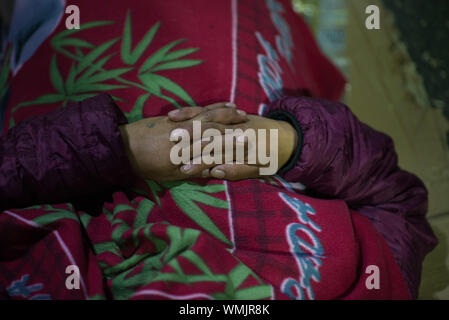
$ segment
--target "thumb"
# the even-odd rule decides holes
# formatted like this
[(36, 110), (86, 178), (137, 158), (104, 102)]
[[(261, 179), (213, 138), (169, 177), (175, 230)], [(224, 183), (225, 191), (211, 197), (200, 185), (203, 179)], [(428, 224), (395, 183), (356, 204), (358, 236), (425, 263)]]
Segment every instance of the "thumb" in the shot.
[(259, 166), (233, 163), (231, 164), (224, 164), (216, 166), (210, 170), (210, 176), (217, 179), (222, 179), (234, 181), (246, 179), (257, 178), (260, 176), (259, 170)]
[(171, 111), (168, 113), (168, 117), (171, 121), (178, 122), (184, 121), (187, 120), (194, 118), (202, 112), (204, 111), (204, 108), (200, 107), (185, 107)]
[(236, 108), (235, 104), (227, 102), (221, 102), (213, 104), (203, 107), (196, 106), (192, 107), (185, 107), (168, 112), (168, 118), (172, 121), (178, 122), (183, 121), (189, 120), (196, 117), (202, 112), (207, 111), (216, 110), (222, 108)]

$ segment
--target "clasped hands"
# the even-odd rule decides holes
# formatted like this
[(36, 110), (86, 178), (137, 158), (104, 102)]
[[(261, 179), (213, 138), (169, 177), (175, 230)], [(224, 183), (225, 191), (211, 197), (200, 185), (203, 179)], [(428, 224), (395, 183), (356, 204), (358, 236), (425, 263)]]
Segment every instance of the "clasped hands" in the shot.
[[(130, 163), (137, 176), (156, 181), (166, 181), (183, 180), (191, 178), (210, 178), (232, 180), (240, 180), (260, 177), (260, 168), (267, 164), (258, 163), (252, 164), (248, 163), (246, 155), (243, 163), (224, 161), (220, 164), (207, 164), (203, 162), (195, 165), (192, 160), (187, 164), (174, 165), (170, 159), (170, 152), (177, 142), (172, 140), (176, 129), (186, 130), (191, 134), (193, 129), (193, 121), (201, 121), (201, 133), (208, 129), (217, 129), (222, 136), (212, 138), (226, 139), (225, 129), (240, 129), (244, 131), (249, 128), (256, 130), (261, 129), (278, 129), (278, 168), (282, 167), (289, 159), (296, 148), (297, 140), (297, 134), (295, 130), (288, 122), (270, 119), (265, 117), (249, 115), (239, 109), (233, 104), (223, 102), (203, 107), (186, 107), (171, 111), (167, 116), (162, 116), (146, 118), (136, 122), (120, 126), (121, 133)], [(200, 142), (202, 149), (206, 146), (205, 142)], [(193, 159), (193, 152), (189, 158)], [(191, 145), (196, 141), (191, 140)], [(242, 142), (248, 144), (248, 140)]]

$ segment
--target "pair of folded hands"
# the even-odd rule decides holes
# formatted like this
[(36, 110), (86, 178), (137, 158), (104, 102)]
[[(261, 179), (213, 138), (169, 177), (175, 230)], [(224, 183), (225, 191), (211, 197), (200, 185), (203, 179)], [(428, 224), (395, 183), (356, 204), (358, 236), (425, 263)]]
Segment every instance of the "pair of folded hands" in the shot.
[[(192, 178), (211, 178), (231, 180), (239, 180), (260, 177), (260, 169), (263, 165), (259, 163), (251, 164), (246, 161), (243, 163), (227, 162), (207, 164), (203, 162), (196, 164), (191, 163), (175, 165), (170, 159), (170, 152), (177, 142), (169, 137), (181, 129), (192, 133), (193, 127), (193, 121), (201, 121), (201, 131), (209, 129), (216, 129), (223, 135), (219, 138), (225, 139), (225, 129), (240, 129), (244, 131), (250, 128), (255, 130), (262, 129), (278, 129), (278, 169), (287, 163), (296, 148), (297, 140), (297, 134), (295, 130), (288, 122), (252, 115), (247, 115), (244, 111), (238, 110), (234, 104), (222, 102), (204, 107), (186, 107), (169, 112), (167, 116), (146, 118), (136, 122), (121, 126), (120, 129), (129, 160), (134, 171), (139, 177), (156, 181), (165, 181), (182, 180)], [(191, 153), (191, 159), (195, 156)], [(206, 144), (202, 143), (203, 149)], [(267, 145), (269, 139), (267, 135)]]

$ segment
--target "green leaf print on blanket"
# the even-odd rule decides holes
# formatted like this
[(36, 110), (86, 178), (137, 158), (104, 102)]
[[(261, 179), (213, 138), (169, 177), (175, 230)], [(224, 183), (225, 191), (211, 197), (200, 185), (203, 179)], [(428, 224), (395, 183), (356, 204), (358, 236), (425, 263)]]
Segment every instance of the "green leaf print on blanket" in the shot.
[(231, 246), (233, 245), (200, 207), (195, 203), (198, 202), (215, 208), (228, 209), (229, 207), (228, 202), (212, 196), (206, 193), (212, 193), (223, 192), (226, 190), (226, 186), (222, 184), (209, 185), (201, 186), (189, 181), (177, 181), (175, 182), (167, 182), (163, 183), (164, 186), (170, 189), (171, 196), (181, 210), (197, 224), (209, 233), (218, 239)]
[(206, 214), (196, 203), (201, 203), (214, 208), (228, 209), (229, 207), (228, 201), (220, 199), (211, 195), (217, 193), (226, 191), (226, 186), (223, 184), (211, 184), (202, 186), (190, 181), (157, 182), (149, 180), (145, 180), (148, 187), (149, 193), (143, 190), (133, 189), (134, 192), (144, 196), (151, 196), (159, 207), (161, 205), (159, 193), (164, 191), (164, 189), (168, 189), (173, 199), (182, 212), (194, 221), (199, 226), (221, 241), (228, 245), (233, 246), (233, 245)]
[[(186, 39), (180, 39), (170, 42), (146, 58), (142, 59), (154, 39), (160, 31), (162, 23), (158, 22), (152, 26), (138, 43), (133, 48), (131, 11), (127, 12), (123, 35), (96, 45), (76, 36), (79, 32), (94, 28), (106, 27), (114, 23), (113, 21), (94, 21), (83, 24), (79, 29), (65, 30), (55, 35), (51, 40), (51, 44), (56, 53), (52, 56), (49, 66), (49, 76), (53, 87), (55, 91), (38, 97), (34, 100), (22, 102), (11, 109), (13, 114), (19, 109), (28, 106), (43, 104), (60, 103), (64, 106), (68, 103), (80, 101), (94, 96), (102, 92), (130, 88), (137, 88), (143, 91), (137, 99), (132, 110), (125, 113), (129, 121), (133, 122), (143, 118), (143, 107), (150, 97), (162, 99), (178, 108), (182, 107), (175, 99), (180, 99), (188, 105), (193, 106), (195, 102), (189, 94), (178, 84), (161, 74), (167, 70), (189, 68), (200, 64), (204, 60), (183, 58), (199, 50), (199, 48), (187, 48), (174, 50), (176, 46), (186, 41)], [(73, 60), (70, 69), (66, 75), (62, 74), (58, 62), (60, 56)], [(110, 59), (119, 53), (124, 66), (120, 68), (108, 69), (105, 66)], [(133, 72), (137, 73), (138, 82), (128, 80), (123, 77)], [(114, 46), (120, 42), (120, 52), (113, 51)], [(113, 95), (114, 100), (124, 101), (124, 99)], [(10, 127), (15, 125), (13, 115), (11, 118)]]
[[(203, 185), (188, 181), (159, 183), (146, 180), (150, 196), (154, 197), (154, 202), (146, 198), (118, 203), (112, 208), (103, 207), (103, 215), (93, 216), (83, 212), (71, 213), (72, 206), (57, 207), (43, 206), (46, 211), (32, 221), (43, 227), (53, 226), (59, 220), (69, 223), (77, 222), (87, 235), (97, 231), (96, 218), (100, 220), (109, 232), (99, 239), (89, 236), (91, 247), (96, 256), (103, 275), (116, 299), (130, 298), (151, 283), (160, 282), (192, 288), (194, 284), (217, 283), (221, 286), (211, 293), (211, 297), (217, 299), (262, 299), (271, 297), (272, 288), (261, 280), (253, 272), (226, 249), (233, 244), (203, 209), (209, 207), (227, 210), (229, 206), (228, 201), (220, 198), (215, 194), (226, 191), (226, 186), (220, 183)], [(188, 39), (174, 39), (155, 48), (153, 40), (163, 36), (164, 26), (160, 21), (148, 27), (141, 40), (133, 37), (133, 16), (129, 10), (125, 18), (123, 32), (97, 43), (92, 43), (82, 36), (85, 30), (103, 28), (105, 35), (115, 21), (92, 21), (83, 24), (80, 29), (65, 30), (53, 36), (50, 42), (54, 52), (48, 59), (49, 79), (53, 90), (30, 101), (21, 102), (12, 109), (13, 116), (18, 109), (42, 104), (59, 103), (63, 106), (91, 97), (105, 91), (113, 91), (113, 98), (120, 101), (126, 100), (126, 89), (139, 89), (138, 96), (130, 112), (125, 113), (129, 121), (142, 119), (144, 105), (153, 99), (161, 99), (181, 108), (179, 101), (192, 106), (196, 103), (183, 87), (166, 76), (168, 70), (193, 68), (204, 61), (188, 57), (197, 52), (199, 48), (179, 46)], [(153, 209), (164, 202), (159, 198), (163, 192), (170, 196), (187, 219), (191, 219), (199, 228), (187, 228), (171, 225), (165, 221), (150, 223), (149, 218)], [(204, 243), (209, 243), (216, 238), (221, 256), (209, 255)], [(236, 263), (225, 267), (213, 260), (225, 258)], [(120, 58), (120, 66), (113, 68), (107, 66), (113, 57)], [(67, 69), (60, 67), (68, 59)], [(103, 294), (90, 297), (103, 299)], [(130, 75), (136, 80), (130, 81)]]
[[(263, 299), (271, 297), (272, 289), (270, 285), (266, 285), (256, 274), (235, 257), (232, 258), (236, 265), (230, 268), (224, 268), (218, 272), (213, 270), (212, 265), (216, 266), (216, 261), (209, 261), (210, 255), (203, 245), (210, 242), (210, 235), (203, 231), (194, 229), (171, 225), (165, 221), (153, 223), (148, 222), (155, 203), (148, 199), (142, 198), (128, 202), (118, 203), (109, 211), (104, 208), (104, 214), (112, 227), (110, 241), (93, 243), (93, 247), (103, 274), (110, 284), (111, 290), (115, 299), (129, 299), (153, 283), (161, 282), (172, 287), (176, 285), (192, 288), (194, 284), (219, 283), (217, 291), (212, 293), (211, 297), (215, 299)], [(192, 189), (197, 192), (201, 193), (206, 191), (212, 193), (224, 191), (224, 185), (211, 185), (207, 186), (191, 185), (188, 189), (183, 183), (172, 185), (172, 195), (179, 192)], [(221, 200), (216, 198), (204, 201), (209, 204), (224, 208), (228, 205)], [(253, 284), (249, 286), (244, 284), (248, 278), (253, 278)], [(230, 254), (226, 249), (222, 248), (222, 254)], [(95, 217), (91, 219), (106, 219), (103, 217)], [(163, 187), (167, 187), (165, 182)]]
[[(104, 273), (112, 282), (111, 290), (116, 299), (128, 299), (138, 293), (138, 289), (155, 282), (173, 283), (184, 284), (190, 287), (196, 283), (212, 282), (225, 284), (224, 292), (219, 291), (211, 295), (216, 299), (262, 299), (271, 297), (271, 286), (265, 284), (246, 266), (240, 262), (228, 273), (214, 273), (208, 265), (206, 260), (201, 257), (201, 252), (196, 252), (194, 247), (201, 235), (200, 231), (192, 229), (168, 225), (161, 231), (161, 224), (150, 224), (146, 229), (146, 235), (148, 239), (157, 240), (162, 244), (158, 246), (156, 253), (135, 254), (114, 266), (104, 269)], [(238, 289), (248, 277), (254, 277), (259, 284)], [(197, 269), (192, 273), (183, 269), (181, 260), (187, 260)], [(156, 232), (164, 235), (165, 241), (153, 235), (152, 229), (160, 229)]]

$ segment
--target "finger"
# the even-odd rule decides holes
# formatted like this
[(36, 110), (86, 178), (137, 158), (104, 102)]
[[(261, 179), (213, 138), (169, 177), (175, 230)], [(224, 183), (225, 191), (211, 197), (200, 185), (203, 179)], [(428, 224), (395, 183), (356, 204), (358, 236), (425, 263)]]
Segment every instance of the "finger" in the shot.
[[(197, 162), (203, 162), (201, 158), (202, 157), (204, 148), (211, 143), (212, 139), (221, 139), (223, 140), (221, 135), (217, 136), (213, 136), (210, 140), (206, 140), (202, 139), (201, 140), (193, 141), (191, 145), (190, 146), (180, 149), (185, 152), (185, 148), (189, 149), (186, 151), (190, 151), (190, 159), (192, 162), (195, 158)], [(195, 152), (200, 153), (198, 154), (194, 154)], [(200, 147), (197, 146), (200, 145)]]
[(227, 108), (218, 108), (206, 111), (200, 114), (195, 120), (199, 120), (224, 124), (235, 124), (245, 122), (247, 121), (247, 114), (243, 110), (239, 110), (233, 107)]
[(171, 137), (174, 136), (179, 135), (183, 132), (189, 135), (191, 140), (200, 140), (205, 130), (210, 129), (215, 129), (217, 130), (215, 135), (224, 135), (225, 131), (228, 127), (222, 124), (213, 122), (204, 122), (196, 123), (197, 127), (196, 126), (194, 131), (194, 125), (193, 121), (188, 121), (181, 123), (174, 129), (170, 133), (170, 138), (172, 142), (177, 140)]
[(236, 105), (234, 103), (228, 102), (220, 102), (218, 103), (217, 103), (205, 106), (204, 108), (207, 110), (211, 110), (219, 108), (228, 108), (226, 107), (236, 108)]
[(203, 107), (196, 106), (192, 107), (185, 107), (171, 111), (168, 114), (168, 118), (173, 121), (177, 122), (182, 121), (189, 120), (195, 117), (206, 110), (213, 110), (218, 108), (222, 108), (231, 107), (236, 108), (236, 105), (232, 103), (226, 102), (219, 102), (221, 103), (217, 103), (209, 105), (203, 108)]
[(188, 120), (193, 118), (197, 116), (202, 112), (204, 111), (204, 108), (200, 107), (185, 107), (171, 111), (168, 113), (168, 117), (171, 121), (175, 121), (176, 122)]
[(249, 143), (245, 136), (241, 139), (235, 136), (221, 135), (210, 137), (210, 139), (201, 139), (180, 147), (177, 156), (185, 160), (184, 164), (191, 163), (199, 166), (203, 164), (207, 165), (211, 164), (215, 165), (225, 163), (233, 162), (244, 163), (248, 163), (248, 152), (250, 152)]
[[(221, 164), (231, 162), (246, 163), (248, 148), (248, 139), (243, 139), (239, 140), (234, 136), (220, 136), (222, 135), (212, 137), (213, 141), (209, 140), (205, 141), (200, 140), (193, 143), (193, 145), (187, 146), (180, 150), (181, 155), (190, 152), (190, 160), (179, 168), (183, 173), (191, 176), (203, 176), (205, 169), (209, 169)], [(226, 148), (226, 139), (233, 139), (232, 145)], [(227, 154), (230, 150), (231, 154)], [(216, 141), (217, 138), (221, 141)], [(195, 152), (194, 148), (197, 149)]]
[(219, 165), (210, 170), (210, 177), (217, 179), (223, 179), (227, 180), (236, 181), (246, 179), (256, 178), (260, 176), (259, 167), (254, 165), (238, 164), (222, 164), (224, 165)]
[(181, 173), (186, 177), (184, 178), (190, 178), (199, 177), (204, 178), (209, 177), (210, 169), (217, 165), (215, 164), (203, 164), (205, 163), (197, 164), (190, 163), (188, 164), (182, 165), (179, 169)]

